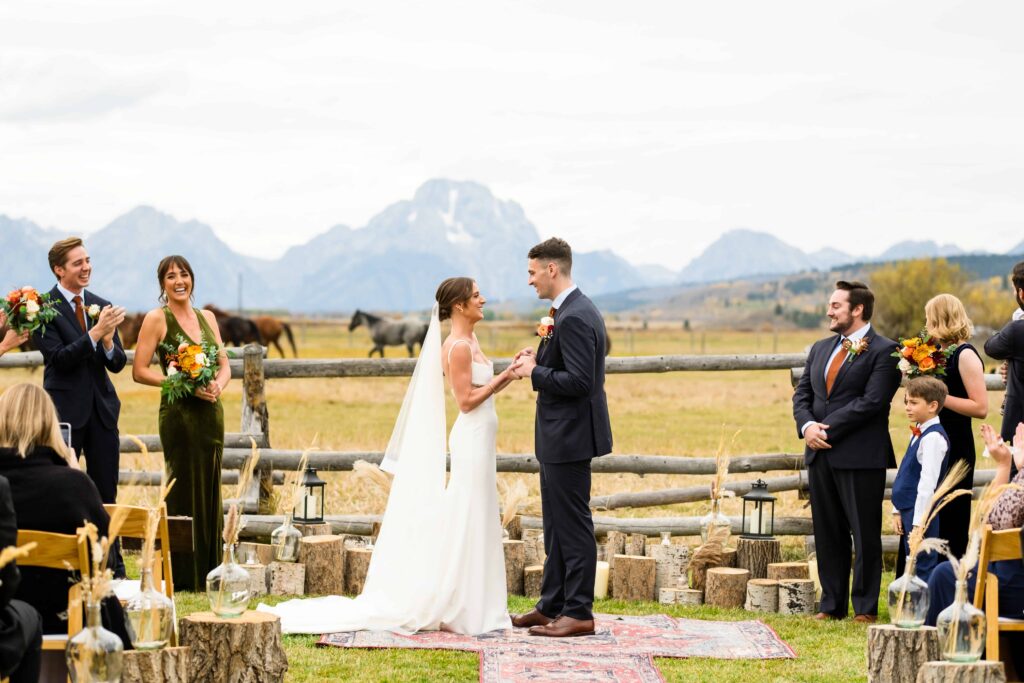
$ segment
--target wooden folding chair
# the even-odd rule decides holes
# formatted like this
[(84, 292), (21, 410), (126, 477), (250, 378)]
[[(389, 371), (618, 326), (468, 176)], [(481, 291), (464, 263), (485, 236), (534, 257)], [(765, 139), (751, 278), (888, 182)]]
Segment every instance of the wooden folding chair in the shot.
[[(48, 568), (69, 571), (80, 571), (88, 568), (89, 559), (87, 543), (84, 538), (74, 535), (28, 530), (18, 530), (17, 539), (18, 547), (34, 541), (37, 545), (27, 556), (17, 560), (19, 566)], [(42, 650), (64, 650), (69, 639), (81, 631), (83, 619), (81, 600), (81, 586), (76, 583), (70, 588), (68, 598), (68, 635), (44, 635)]]
[[(166, 505), (162, 505), (158, 524), (155, 551), (157, 560), (154, 564), (153, 573), (154, 586), (160, 591), (162, 582), (162, 589), (166, 596), (173, 601), (174, 597), (171, 561), (171, 545), (169, 533)], [(132, 539), (140, 542), (144, 540), (146, 526), (148, 522), (148, 509), (144, 507), (112, 504), (105, 504), (104, 508), (112, 517), (119, 508), (127, 511), (118, 536), (122, 539)], [(139, 582), (128, 582), (133, 584)]]
[(999, 595), (998, 578), (987, 570), (990, 562), (1022, 559), (1021, 536), (1021, 528), (994, 531), (990, 525), (986, 525), (982, 539), (978, 564), (978, 574), (974, 599), (974, 606), (984, 610), (986, 617), (986, 660), (999, 661), (999, 637), (1001, 632), (1024, 631), (1024, 619), (1014, 619), (999, 616)]

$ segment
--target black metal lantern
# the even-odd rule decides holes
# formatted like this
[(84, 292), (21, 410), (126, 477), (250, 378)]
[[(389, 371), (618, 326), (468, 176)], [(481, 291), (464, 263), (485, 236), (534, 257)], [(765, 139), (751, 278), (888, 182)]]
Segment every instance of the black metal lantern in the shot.
[(774, 506), (776, 498), (767, 492), (768, 484), (759, 478), (747, 494), (742, 496), (743, 502), (742, 532), (740, 537), (765, 539), (774, 537)]
[(296, 503), (294, 514), (294, 521), (305, 523), (322, 523), (324, 519), (325, 482), (318, 477), (315, 468), (307, 467), (301, 480), (302, 494), (300, 500)]

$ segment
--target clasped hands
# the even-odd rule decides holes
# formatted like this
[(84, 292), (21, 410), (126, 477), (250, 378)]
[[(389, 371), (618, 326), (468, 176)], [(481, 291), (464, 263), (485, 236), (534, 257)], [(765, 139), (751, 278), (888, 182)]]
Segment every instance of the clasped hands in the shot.
[(831, 449), (831, 445), (827, 441), (827, 430), (829, 425), (815, 422), (810, 424), (804, 432), (804, 438), (807, 445), (813, 450), (820, 450)]
[(119, 306), (108, 305), (101, 309), (96, 321), (90, 331), (90, 335), (96, 334), (93, 337), (96, 342), (103, 342), (105, 346), (109, 347), (113, 342), (113, 336), (117, 328), (125, 320), (126, 308)]
[(522, 379), (530, 376), (533, 370), (537, 365), (536, 361), (535, 350), (531, 347), (527, 347), (516, 354), (511, 365), (506, 370), (510, 377), (514, 379)]

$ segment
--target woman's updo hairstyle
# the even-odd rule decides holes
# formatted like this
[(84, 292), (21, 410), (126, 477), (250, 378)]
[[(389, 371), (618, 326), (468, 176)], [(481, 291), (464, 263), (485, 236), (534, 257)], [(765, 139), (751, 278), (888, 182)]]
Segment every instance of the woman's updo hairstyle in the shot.
[(439, 306), (439, 319), (443, 321), (450, 318), (455, 305), (466, 303), (472, 296), (475, 282), (472, 278), (464, 277), (455, 277), (444, 280), (439, 286), (434, 297)]

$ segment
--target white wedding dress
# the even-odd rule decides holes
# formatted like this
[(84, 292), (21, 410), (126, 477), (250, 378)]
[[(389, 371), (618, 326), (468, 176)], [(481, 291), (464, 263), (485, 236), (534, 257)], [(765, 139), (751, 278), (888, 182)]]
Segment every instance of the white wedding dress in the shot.
[[(469, 413), (460, 413), (450, 433), (451, 477), (445, 488), (445, 435), (444, 392), (440, 358), (440, 330), (435, 307), (426, 339), (381, 468), (396, 473), (362, 594), (354, 598), (339, 596), (290, 600), (272, 607), (261, 603), (257, 609), (281, 616), (283, 633), (325, 633), (361, 630), (387, 630), (402, 633), (443, 629), (467, 635), (512, 628), (507, 609), (506, 581), (497, 495), (495, 446), (497, 419), (492, 396)], [(481, 387), (493, 378), (493, 365), (472, 361), (472, 383)]]

